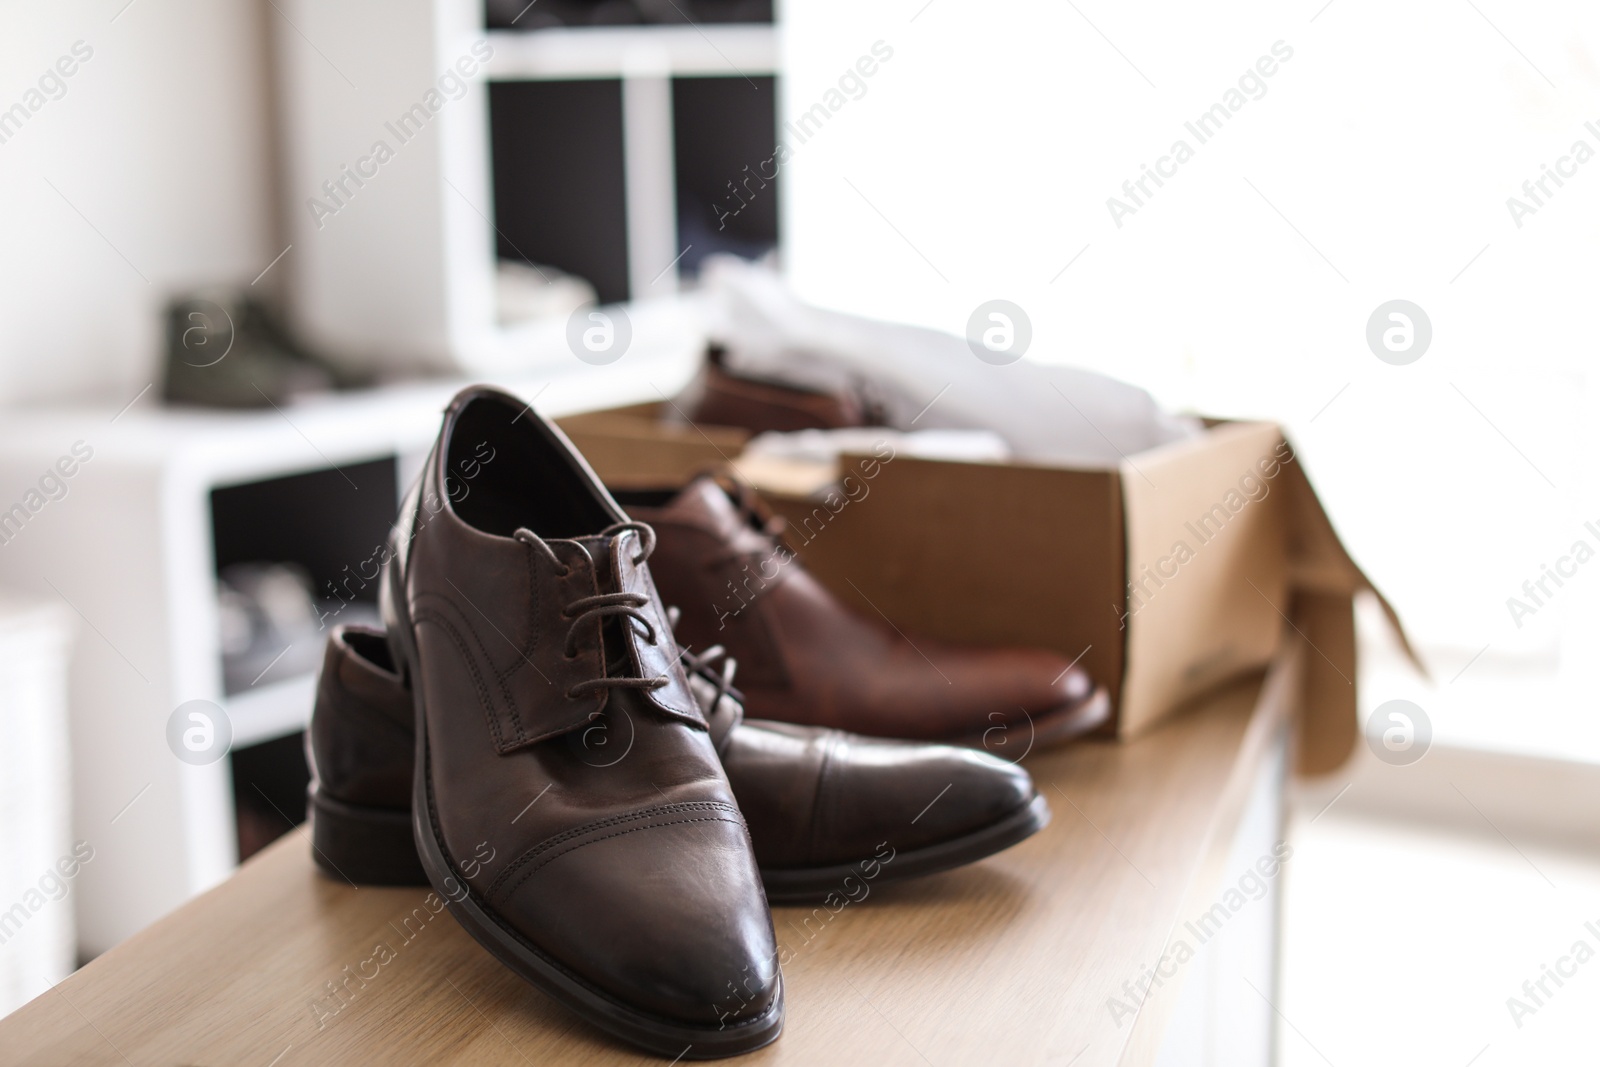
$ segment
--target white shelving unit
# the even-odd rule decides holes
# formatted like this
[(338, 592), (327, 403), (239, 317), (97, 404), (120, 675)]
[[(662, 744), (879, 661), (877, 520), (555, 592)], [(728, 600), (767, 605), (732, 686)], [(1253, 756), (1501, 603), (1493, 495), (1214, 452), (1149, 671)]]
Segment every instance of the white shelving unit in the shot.
[(674, 173), (672, 79), (676, 77), (774, 77), (778, 68), (778, 36), (773, 25), (724, 25), (720, 26), (633, 26), (544, 29), (532, 32), (492, 31), (486, 35), (495, 51), (484, 72), (487, 82), (600, 79), (621, 81), (623, 104), (623, 156), (630, 291), (637, 296), (655, 296), (676, 291), (679, 285), (678, 262), (685, 250), (677, 231)]
[(76, 966), (74, 923), (70, 907), (41, 894), (41, 879), (51, 878), (71, 889), (71, 881), (61, 876), (76, 867), (66, 773), (69, 757), (66, 684), (68, 649), (81, 628), (64, 604), (0, 590), (0, 727), (6, 742), (0, 749), (0, 851), (8, 860), (0, 870), (0, 897), (6, 910), (0, 924), (0, 1016), (16, 1009), (46, 986), (66, 978)]
[[(438, 429), (439, 413), (463, 380), (438, 381), (322, 398), (274, 411), (228, 414), (161, 409), (148, 394), (119, 415), (117, 405), (15, 411), (0, 420), (0, 486), (30, 487), (80, 440), (93, 454), (68, 480), (66, 496), (46, 501), (0, 549), (0, 585), (52, 602), (79, 626), (69, 668), (73, 833), (96, 850), (72, 886), (81, 950), (101, 952), (227, 876), (238, 861), (229, 760), (197, 766), (180, 761), (167, 746), (166, 723), (179, 704), (202, 698), (224, 707), (235, 731), (234, 749), (301, 730), (309, 714), (314, 678), (305, 676), (264, 683), (246, 694), (224, 697), (211, 516), (211, 490), (397, 456), (402, 479), (418, 468)], [(589, 367), (571, 360), (564, 373), (503, 380), (507, 388), (538, 402), (539, 411), (554, 415), (654, 399), (679, 389), (692, 373), (704, 344), (690, 302), (678, 304), (677, 334), (662, 332), (609, 367)], [(374, 503), (393, 512), (397, 501)]]
[(624, 78), (641, 71), (678, 76), (771, 76), (777, 72), (777, 32), (772, 25), (618, 26), (545, 29), (530, 32), (491, 31), (486, 34), (495, 52), (486, 69), (489, 80), (558, 80), (596, 78)]
[[(593, 27), (522, 32), (483, 30), (480, 0), (284, 0), (280, 75), (292, 239), (290, 310), (296, 326), (310, 340), (360, 366), (391, 369), (401, 365), (454, 373), (531, 373), (572, 360), (561, 322), (545, 328), (507, 330), (497, 325), (494, 295), (495, 233), (489, 162), (488, 86), (494, 81), (612, 79), (621, 81), (627, 260), (631, 302), (668, 302), (679, 290), (679, 257), (674, 180), (672, 78), (676, 76), (758, 77), (778, 72), (778, 30), (762, 25)], [(424, 129), (360, 186), (334, 216), (315, 217), (308, 202), (381, 140), (395, 141), (387, 125), (423, 100), (445, 72), (468, 69), (467, 91), (432, 113)], [(673, 327), (634, 317), (635, 337)], [(481, 65), (472, 49), (486, 44), (493, 54)]]

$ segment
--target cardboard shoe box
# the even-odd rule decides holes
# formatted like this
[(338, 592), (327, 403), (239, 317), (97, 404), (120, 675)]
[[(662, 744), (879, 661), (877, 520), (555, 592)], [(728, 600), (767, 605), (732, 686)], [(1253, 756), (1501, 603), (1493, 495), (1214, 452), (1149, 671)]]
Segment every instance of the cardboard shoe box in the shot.
[[(702, 470), (732, 464), (787, 521), (786, 539), (819, 579), (866, 614), (880, 614), (907, 633), (969, 643), (1044, 646), (1080, 663), (1113, 693), (1117, 737), (1133, 738), (1211, 689), (1270, 662), (1290, 627), (1310, 644), (1303, 676), (1300, 766), (1306, 774), (1332, 770), (1346, 759), (1358, 735), (1353, 597), (1375, 590), (1345, 552), (1280, 428), (1268, 422), (1217, 422), (1198, 437), (1135, 455), (1109, 468), (930, 460), (898, 455), (888, 445), (823, 466), (740, 456), (749, 435), (738, 429), (665, 423), (654, 405), (580, 415), (561, 424), (608, 484), (635, 487), (680, 484)], [(1404, 644), (1393, 609), (1378, 597)]]

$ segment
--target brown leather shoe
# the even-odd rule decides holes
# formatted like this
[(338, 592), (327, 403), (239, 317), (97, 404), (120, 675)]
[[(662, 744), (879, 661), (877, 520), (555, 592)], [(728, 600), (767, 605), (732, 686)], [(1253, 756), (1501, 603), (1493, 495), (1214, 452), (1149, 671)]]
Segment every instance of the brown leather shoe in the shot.
[(1043, 650), (970, 647), (907, 636), (878, 617), (866, 617), (845, 606), (805, 570), (747, 488), (704, 475), (679, 492), (618, 492), (630, 514), (656, 529), (655, 572), (663, 599), (683, 609), (677, 638), (692, 649), (721, 644), (738, 663), (745, 708), (753, 718), (832, 727), (869, 735), (950, 742), (978, 747), (1004, 739), (1006, 755), (1083, 736), (1107, 722), (1112, 710), (1107, 692), (1063, 657)]
[[(750, 831), (769, 900), (791, 902), (854, 894), (871, 879), (881, 884), (974, 862), (1022, 840), (1049, 823), (1049, 808), (1025, 771), (988, 755), (948, 746), (870, 739), (827, 729), (745, 720), (732, 682), (733, 664), (714, 653), (685, 657), (690, 680)], [(412, 755), (411, 698), (392, 665), (382, 632), (340, 626), (329, 637), (308, 739), (313, 855), (328, 874), (363, 884), (421, 884), (426, 882), (412, 838), (410, 812)]]
[[(389, 640), (413, 693), (417, 738), (412, 803), (415, 841), (424, 872), (466, 930), (515, 972), (611, 1034), (667, 1056), (714, 1057), (749, 1051), (775, 1040), (783, 1023), (783, 1000), (774, 933), (746, 826), (681, 665), (645, 560), (654, 536), (626, 518), (561, 432), (511, 395), (475, 386), (454, 398), (422, 475), (403, 505), (379, 592)], [(730, 982), (743, 990), (737, 1009), (726, 1011)]]
[(673, 404), (667, 416), (679, 415), (691, 422), (745, 428), (755, 433), (839, 428), (883, 424), (882, 412), (861, 396), (850, 392), (827, 393), (811, 391), (734, 374), (725, 368), (722, 348), (711, 345), (697, 375)]

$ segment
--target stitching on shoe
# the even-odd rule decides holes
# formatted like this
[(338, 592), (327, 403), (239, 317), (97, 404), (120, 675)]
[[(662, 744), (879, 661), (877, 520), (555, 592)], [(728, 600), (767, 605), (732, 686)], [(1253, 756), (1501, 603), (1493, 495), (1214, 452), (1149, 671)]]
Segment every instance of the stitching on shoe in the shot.
[[(680, 700), (669, 700), (663, 695), (670, 686), (648, 691), (645, 697), (658, 708), (681, 719), (709, 730), (709, 717), (700, 712), (698, 703), (688, 685), (686, 676), (680, 671), (677, 675), (683, 679), (683, 684), (678, 687), (681, 695), (687, 697), (688, 710), (677, 705), (685, 702)], [(666, 625), (667, 612), (645, 563), (633, 567), (635, 576), (639, 578), (649, 598), (648, 606), (657, 621), (652, 626), (663, 625), (669, 635), (672, 629)], [(642, 674), (646, 667), (646, 655), (640, 645), (638, 635), (630, 632), (628, 639), (630, 652), (637, 667)], [(664, 648), (651, 645), (652, 650), (664, 660), (669, 679), (682, 661), (682, 656), (667, 657)], [(622, 563), (619, 558), (618, 567), (620, 573)]]
[(706, 822), (719, 822), (744, 827), (742, 820), (711, 816), (706, 817), (675, 820), (630, 827), (587, 840), (577, 842), (566, 848), (553, 852), (526, 870), (499, 895), (501, 902), (508, 900), (527, 879), (554, 860), (595, 843), (635, 832), (670, 826)]
[(682, 802), (677, 804), (659, 805), (597, 820), (562, 832), (541, 841), (527, 850), (495, 879), (486, 890), (486, 894), (492, 894), (501, 883), (527, 862), (535, 859), (542, 852), (590, 832), (631, 821), (635, 821), (663, 814), (673, 814), (689, 811), (723, 811), (740, 814), (736, 807), (718, 802)]
[(742, 816), (737, 807), (719, 802), (705, 801), (659, 805), (605, 818), (563, 831), (543, 840), (526, 850), (491, 882), (484, 892), (486, 896), (493, 896), (500, 885), (526, 864), (538, 858), (541, 853), (587, 833), (628, 822), (641, 820), (664, 814), (674, 814), (691, 811), (723, 811)]
[[(436, 611), (418, 611), (413, 607), (413, 628), (424, 622), (431, 622), (441, 627), (457, 648), (474, 682), (497, 751), (504, 751), (504, 744), (500, 726), (487, 685), (479, 668), (456, 625), (446, 617)], [(488, 653), (473, 633), (473, 640), (487, 661)], [(509, 701), (509, 696), (503, 681), (497, 681), (504, 697)]]
[[(538, 652), (539, 640), (542, 631), (537, 622), (537, 610), (539, 602), (536, 571), (533, 562), (531, 546), (524, 545), (524, 560), (528, 573), (528, 623), (531, 640), (526, 650), (518, 648), (518, 657), (502, 672), (497, 672), (496, 679), (504, 687), (507, 679), (524, 667), (531, 664)], [(511, 701), (509, 705), (511, 718), (516, 730), (516, 743), (520, 745), (528, 740), (527, 728), (523, 721), (521, 705)]]
[(837, 776), (833, 772), (835, 761), (834, 757), (840, 734), (830, 729), (823, 736), (824, 743), (820, 768), (812, 805), (812, 823), (807, 846), (807, 860), (814, 863), (818, 852), (818, 840), (824, 833), (824, 827), (832, 825), (831, 811), (836, 805), (829, 802), (836, 790), (830, 787)]

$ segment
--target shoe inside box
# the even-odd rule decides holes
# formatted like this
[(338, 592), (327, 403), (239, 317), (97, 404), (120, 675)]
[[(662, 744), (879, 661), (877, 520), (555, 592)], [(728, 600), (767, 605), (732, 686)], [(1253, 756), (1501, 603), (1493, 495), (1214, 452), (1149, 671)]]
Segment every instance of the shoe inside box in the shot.
[[(1327, 771), (1344, 761), (1356, 739), (1352, 596), (1374, 589), (1345, 552), (1282, 432), (1275, 424), (1213, 421), (1203, 435), (1126, 458), (1114, 467), (1089, 469), (1019, 463), (975, 463), (874, 455), (844, 455), (836, 465), (744, 456), (731, 464), (788, 523), (792, 546), (820, 580), (863, 612), (879, 614), (904, 631), (957, 642), (1042, 646), (1076, 659), (1114, 694), (1117, 737), (1132, 739), (1203, 694), (1270, 661), (1292, 626), (1327, 654), (1309, 657), (1300, 756), (1302, 770)], [(616, 485), (682, 484), (699, 471), (727, 463), (742, 431), (665, 423), (656, 405), (586, 415), (563, 425), (603, 478)]]

